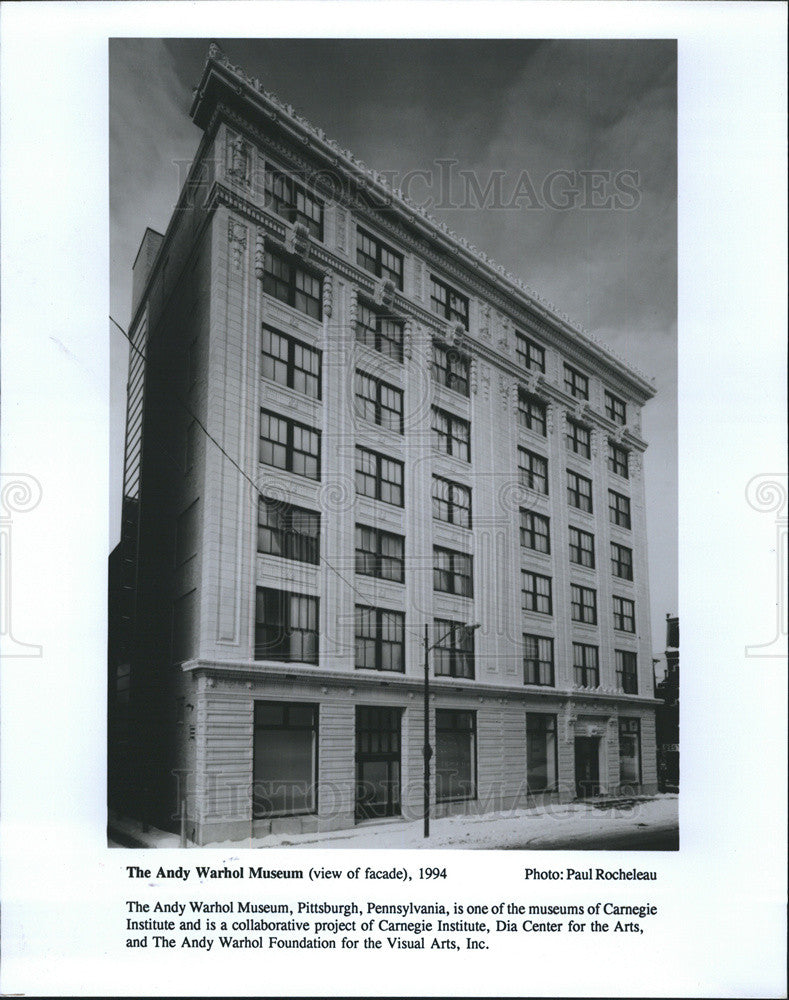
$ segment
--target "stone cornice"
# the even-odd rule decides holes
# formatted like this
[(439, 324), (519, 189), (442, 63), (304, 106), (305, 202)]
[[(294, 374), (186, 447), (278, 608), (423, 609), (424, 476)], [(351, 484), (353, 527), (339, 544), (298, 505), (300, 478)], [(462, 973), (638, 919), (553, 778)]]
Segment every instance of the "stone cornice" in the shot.
[[(494, 301), (508, 311), (522, 311), (524, 318), (520, 324), (546, 336), (565, 341), (566, 347), (610, 369), (626, 380), (645, 401), (655, 394), (654, 382), (587, 331), (583, 331), (566, 316), (483, 252), (389, 185), (386, 177), (370, 168), (272, 93), (264, 89), (258, 79), (249, 77), (242, 68), (232, 65), (220, 48), (212, 43), (190, 113), (197, 125), (203, 128), (208, 126), (218, 97), (213, 92), (217, 84), (228, 99), (263, 116), (263, 121), (290, 137), (295, 146), (309, 152), (325, 165), (341, 172), (355, 187), (372, 193), (389, 214), (394, 213), (407, 228), (422, 236), (424, 241), (417, 244), (419, 253), (430, 258), (431, 243), (440, 249), (432, 258), (443, 271), (459, 273), (465, 285), (478, 288), (483, 298)], [(393, 230), (392, 221), (366, 208), (366, 214), (380, 227)], [(410, 242), (407, 229), (396, 233), (403, 242)]]

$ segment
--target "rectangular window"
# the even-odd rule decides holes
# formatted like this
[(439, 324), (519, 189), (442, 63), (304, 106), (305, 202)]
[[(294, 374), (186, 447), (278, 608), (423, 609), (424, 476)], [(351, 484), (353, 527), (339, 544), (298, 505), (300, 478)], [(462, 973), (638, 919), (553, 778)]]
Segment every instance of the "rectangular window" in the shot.
[(622, 425), (626, 425), (626, 405), (624, 401), (606, 390), (605, 393), (605, 411), (607, 416), (616, 423)]
[(594, 536), (591, 534), (571, 526), (569, 528), (569, 540), (570, 562), (592, 569), (595, 567), (594, 551)]
[(544, 495), (548, 495), (548, 464), (547, 459), (524, 448), (518, 448), (518, 464), (519, 481), (521, 485)]
[(631, 521), (630, 502), (629, 498), (614, 491), (609, 490), (609, 519), (611, 523), (627, 529), (631, 529)]
[(297, 594), (261, 587), (256, 589), (255, 659), (318, 664), (318, 633), (319, 597)]
[(611, 563), (613, 576), (632, 581), (633, 579), (633, 557), (631, 549), (613, 542), (611, 542)]
[(609, 440), (608, 445), (608, 455), (607, 459), (608, 469), (612, 472), (624, 478), (628, 478), (628, 450)]
[(472, 711), (445, 710), (437, 709), (435, 713), (436, 719), (436, 802), (476, 799), (476, 713)]
[(616, 672), (617, 688), (625, 693), (634, 694), (638, 694), (637, 673), (637, 656), (635, 652), (618, 650), (615, 650)]
[(528, 571), (522, 570), (521, 574), (522, 580), (522, 609), (526, 611), (535, 612), (552, 615), (552, 595), (551, 578)]
[(317, 811), (318, 704), (256, 701), (254, 705), (253, 790), (253, 814), (255, 818), (313, 813)]
[(355, 625), (355, 668), (371, 669), (404, 673), (404, 613), (356, 604)]
[(628, 599), (622, 598), (617, 596), (613, 596), (613, 624), (615, 630), (635, 633), (635, 606), (633, 601)]
[(434, 341), (433, 348), (432, 374), (435, 381), (465, 396), (469, 396), (469, 378), (470, 362), (467, 356), (460, 353), (456, 349)]
[(433, 504), (433, 518), (465, 528), (471, 528), (471, 492), (470, 488), (438, 476), (433, 476), (432, 498)]
[(404, 540), (402, 536), (384, 531), (379, 529), (357, 524), (355, 530), (355, 572), (359, 574), (399, 582), (404, 582)]
[(403, 503), (403, 464), (398, 461), (357, 446), (356, 451), (356, 492), (360, 495), (402, 507)]
[(619, 725), (620, 783), (625, 784), (637, 785), (641, 783), (640, 734), (640, 720), (636, 718), (620, 718)]
[(316, 480), (320, 480), (320, 432), (291, 420), (261, 409), (261, 424), (259, 448), (259, 462)]
[(440, 451), (458, 458), (466, 462), (470, 462), (470, 426), (469, 422), (433, 406), (432, 417), (432, 445)]
[(558, 780), (556, 740), (556, 716), (542, 713), (526, 713), (527, 755), (527, 786), (530, 793), (557, 789)]
[(355, 332), (356, 340), (398, 362), (402, 362), (403, 356), (403, 324), (401, 320), (378, 312), (361, 301), (357, 305), (357, 315)]
[(473, 597), (473, 563), (472, 556), (434, 545), (434, 590), (469, 597)]
[(441, 619), (434, 619), (434, 672), (436, 676), (446, 676), (470, 679), (474, 679), (474, 632), (462, 623)]
[(265, 205), (277, 214), (291, 222), (303, 224), (314, 238), (323, 241), (323, 201), (308, 192), (306, 187), (291, 178), (272, 168), (268, 168), (265, 175)]
[(593, 688), (599, 686), (599, 671), (598, 648), (595, 646), (573, 643), (574, 680), (577, 687)]
[(403, 395), (402, 390), (357, 369), (355, 376), (355, 390), (356, 414), (366, 420), (401, 434), (403, 433)]
[(258, 552), (273, 555), (306, 563), (317, 564), (319, 560), (320, 528), (320, 514), (276, 500), (260, 496), (259, 500), (258, 513)]
[(566, 438), (567, 447), (574, 452), (586, 458), (591, 458), (591, 433), (589, 429), (568, 418), (566, 422), (567, 429)]
[(263, 377), (303, 393), (315, 399), (321, 399), (321, 352), (287, 335), (263, 325), (262, 332), (262, 373)]
[(597, 624), (596, 590), (572, 584), (571, 589), (571, 617), (573, 621), (593, 625)]
[(468, 298), (462, 295), (446, 283), (431, 275), (431, 310), (436, 314), (453, 323), (460, 323), (468, 330), (468, 309), (469, 303)]
[(545, 352), (543, 348), (518, 331), (516, 331), (516, 352), (518, 361), (525, 369), (532, 370), (536, 370), (544, 374), (545, 372)]
[(290, 260), (284, 253), (266, 249), (263, 288), (264, 292), (317, 320), (322, 319), (321, 300), (321, 284), (319, 278)]
[(564, 364), (564, 385), (566, 392), (576, 398), (585, 400), (589, 400), (588, 377), (569, 365)]
[(543, 402), (519, 389), (518, 398), (517, 420), (520, 425), (544, 437), (546, 436), (546, 408)]
[(569, 505), (586, 512), (592, 513), (592, 484), (590, 480), (570, 470), (567, 470), (567, 483), (568, 501)]
[(525, 509), (520, 509), (520, 542), (521, 546), (546, 554), (550, 552), (549, 519), (541, 515)]
[(523, 638), (524, 647), (523, 656), (524, 684), (544, 686), (554, 686), (554, 646), (553, 639), (524, 633)]
[(381, 278), (391, 280), (397, 289), (402, 290), (403, 286), (403, 255), (394, 250), (382, 241), (362, 229), (357, 229), (357, 246), (356, 259), (357, 265)]

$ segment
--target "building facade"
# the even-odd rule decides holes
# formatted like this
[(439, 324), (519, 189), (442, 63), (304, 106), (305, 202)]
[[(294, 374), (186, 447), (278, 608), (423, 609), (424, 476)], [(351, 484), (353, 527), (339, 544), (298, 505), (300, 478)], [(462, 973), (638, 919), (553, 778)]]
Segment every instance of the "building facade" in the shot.
[(200, 844), (279, 831), (332, 830), (374, 817), (423, 815), (424, 647), (430, 646), (431, 811), (479, 813), (590, 795), (655, 791), (657, 782), (640, 409), (655, 394), (651, 381), (571, 325), (480, 252), (439, 224), (211, 47), (190, 113), (204, 136), (166, 235), (147, 231), (135, 262), (122, 539), (111, 559), (110, 728), (110, 806), (172, 827), (182, 819), (188, 838)]

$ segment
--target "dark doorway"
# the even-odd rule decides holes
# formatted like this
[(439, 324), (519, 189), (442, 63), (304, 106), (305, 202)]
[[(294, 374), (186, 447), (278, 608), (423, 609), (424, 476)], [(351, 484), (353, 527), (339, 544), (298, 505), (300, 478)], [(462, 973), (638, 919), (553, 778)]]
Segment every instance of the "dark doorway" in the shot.
[(576, 793), (579, 798), (594, 796), (600, 794), (599, 767), (599, 737), (575, 737), (575, 769)]
[(356, 713), (356, 820), (399, 815), (401, 810), (400, 795), (400, 749), (401, 711), (397, 709), (357, 706)]

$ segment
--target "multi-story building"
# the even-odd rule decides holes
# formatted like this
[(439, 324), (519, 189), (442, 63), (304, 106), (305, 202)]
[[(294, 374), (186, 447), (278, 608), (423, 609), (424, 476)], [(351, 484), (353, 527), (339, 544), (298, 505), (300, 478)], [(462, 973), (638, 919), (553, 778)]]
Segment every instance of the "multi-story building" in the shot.
[(657, 782), (640, 409), (655, 394), (651, 381), (547, 307), (512, 276), (420, 209), (237, 68), (213, 45), (190, 112), (205, 134), (165, 236), (147, 230), (135, 262), (122, 541), (113, 556), (110, 728), (110, 805), (161, 823), (184, 817), (188, 836), (199, 844), (281, 830), (331, 830), (369, 817), (422, 814), (425, 646), (430, 645), (429, 739), (432, 748), (431, 812), (482, 812), (586, 795), (655, 790)]

